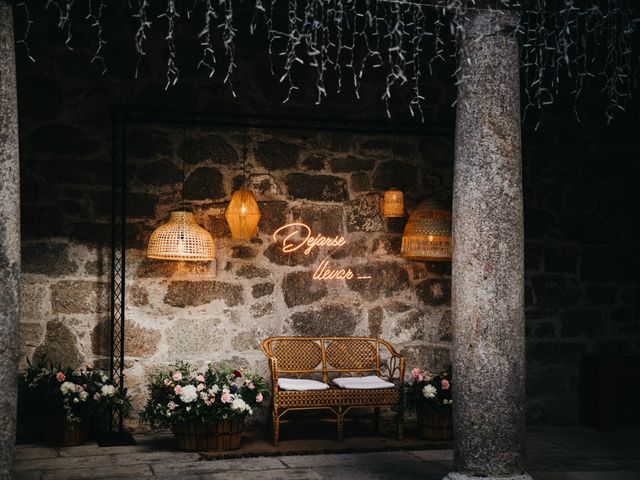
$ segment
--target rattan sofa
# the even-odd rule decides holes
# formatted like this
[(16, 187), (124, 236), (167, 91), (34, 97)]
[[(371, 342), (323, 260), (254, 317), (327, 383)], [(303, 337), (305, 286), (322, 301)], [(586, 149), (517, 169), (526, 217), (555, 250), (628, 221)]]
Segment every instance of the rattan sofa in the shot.
[[(274, 446), (278, 444), (281, 419), (288, 411), (297, 410), (326, 409), (336, 414), (338, 439), (342, 441), (344, 428), (344, 417), (349, 410), (355, 407), (374, 407), (374, 427), (377, 431), (380, 407), (394, 406), (398, 402), (405, 371), (405, 362), (388, 341), (367, 337), (287, 337), (269, 337), (260, 344), (269, 361), (272, 384), (272, 403), (273, 437)], [(365, 377), (375, 375), (393, 383), (393, 388), (355, 389), (337, 387), (331, 381), (337, 377)], [(297, 391), (280, 389), (277, 381), (283, 378), (299, 378), (315, 379), (330, 386), (324, 390)], [(402, 420), (398, 419), (398, 434), (402, 436)]]

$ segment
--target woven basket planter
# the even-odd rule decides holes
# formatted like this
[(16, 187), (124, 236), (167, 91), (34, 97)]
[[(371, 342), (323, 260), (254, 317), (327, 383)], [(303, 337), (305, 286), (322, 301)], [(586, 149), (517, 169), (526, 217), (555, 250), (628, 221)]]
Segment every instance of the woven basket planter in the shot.
[(43, 430), (43, 440), (49, 445), (56, 447), (68, 447), (81, 445), (87, 442), (89, 431), (89, 422), (83, 419), (79, 422), (75, 422), (71, 423), (67, 422), (64, 415), (45, 414), (41, 416), (41, 422)]
[(177, 442), (178, 448), (183, 451), (203, 451), (226, 450), (233, 450), (239, 448), (244, 425), (244, 419), (231, 420), (227, 419), (214, 423), (204, 423), (199, 420), (193, 420), (172, 426), (172, 430)]
[(448, 441), (452, 440), (452, 414), (451, 410), (434, 412), (423, 408), (418, 408), (416, 411), (420, 437), (429, 440)]

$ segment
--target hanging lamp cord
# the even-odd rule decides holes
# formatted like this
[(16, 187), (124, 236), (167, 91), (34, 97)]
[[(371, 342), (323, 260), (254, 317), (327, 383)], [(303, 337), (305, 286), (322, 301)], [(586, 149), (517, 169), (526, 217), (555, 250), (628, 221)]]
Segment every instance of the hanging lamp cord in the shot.
[(247, 127), (244, 128), (243, 143), (243, 164), (244, 162), (243, 169), (243, 189), (246, 190), (246, 176), (247, 154), (247, 139), (248, 131)]
[(185, 169), (187, 150), (187, 141), (186, 126), (183, 126), (183, 141), (182, 176), (182, 189), (181, 196), (182, 210), (185, 211), (185, 197), (184, 193), (185, 189)]

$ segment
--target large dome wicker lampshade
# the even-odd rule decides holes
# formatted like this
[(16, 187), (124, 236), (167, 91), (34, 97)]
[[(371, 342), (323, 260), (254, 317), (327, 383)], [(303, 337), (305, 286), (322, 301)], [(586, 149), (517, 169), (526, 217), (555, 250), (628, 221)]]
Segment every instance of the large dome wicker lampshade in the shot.
[(258, 205), (253, 193), (248, 190), (239, 190), (234, 193), (225, 213), (226, 219), (234, 239), (241, 239), (248, 240), (255, 235), (261, 215)]
[(384, 217), (404, 217), (404, 200), (402, 191), (392, 188), (384, 192), (383, 205), (383, 213)]
[(171, 212), (170, 218), (168, 222), (158, 227), (152, 234), (149, 241), (147, 252), (147, 257), (155, 259), (189, 261), (212, 261), (215, 257), (215, 240), (208, 231), (198, 225), (191, 212), (181, 210)]
[(401, 249), (401, 255), (406, 258), (414, 260), (441, 261), (451, 261), (452, 253), (451, 212), (446, 210), (435, 201), (429, 199), (421, 203), (410, 215), (403, 234)]

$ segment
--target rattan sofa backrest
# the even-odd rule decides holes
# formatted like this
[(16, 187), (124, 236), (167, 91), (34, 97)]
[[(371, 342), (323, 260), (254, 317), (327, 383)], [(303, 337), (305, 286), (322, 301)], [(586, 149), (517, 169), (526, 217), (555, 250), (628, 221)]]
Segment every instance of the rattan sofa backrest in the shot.
[(305, 377), (321, 376), (323, 381), (328, 382), (332, 376), (349, 374), (354, 375), (381, 375), (384, 355), (398, 355), (391, 345), (384, 340), (370, 337), (306, 337), (283, 336), (266, 338), (262, 343), (262, 350), (270, 358), (276, 360), (278, 376)]

